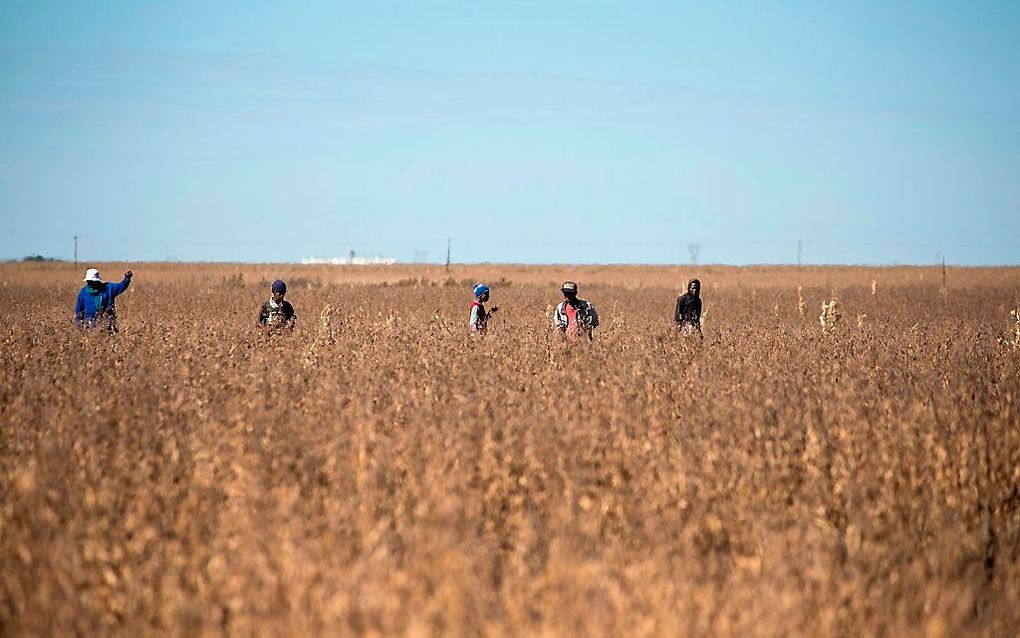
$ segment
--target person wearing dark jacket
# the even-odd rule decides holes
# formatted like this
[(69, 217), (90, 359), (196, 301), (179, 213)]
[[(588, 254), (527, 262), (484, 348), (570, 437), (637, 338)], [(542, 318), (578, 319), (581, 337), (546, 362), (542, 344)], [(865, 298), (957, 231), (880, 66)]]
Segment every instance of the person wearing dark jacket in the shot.
[(98, 325), (105, 328), (112, 333), (118, 332), (115, 304), (115, 298), (129, 288), (133, 274), (130, 270), (125, 273), (122, 281), (118, 283), (102, 281), (98, 269), (90, 268), (86, 271), (83, 288), (78, 292), (73, 318), (73, 323), (80, 328), (88, 329)]
[(701, 332), (702, 301), (700, 297), (700, 291), (701, 285), (699, 279), (693, 279), (689, 282), (686, 294), (677, 297), (674, 319), (678, 327), (685, 331), (694, 331)]
[(292, 305), (284, 299), (287, 290), (285, 281), (275, 280), (271, 287), (271, 298), (261, 306), (258, 318), (258, 324), (263, 327), (266, 331), (285, 328), (293, 330), (296, 323), (296, 314)]

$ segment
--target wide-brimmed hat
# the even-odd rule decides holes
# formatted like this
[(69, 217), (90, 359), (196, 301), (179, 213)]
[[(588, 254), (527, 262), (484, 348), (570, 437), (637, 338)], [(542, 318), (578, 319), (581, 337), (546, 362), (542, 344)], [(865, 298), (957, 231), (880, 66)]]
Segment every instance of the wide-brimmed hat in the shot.
[(100, 276), (98, 269), (94, 268), (89, 268), (86, 272), (83, 281), (88, 282), (93, 282), (104, 283)]
[(562, 284), (561, 289), (562, 292), (567, 292), (576, 293), (578, 290), (578, 286), (575, 282), (567, 281)]

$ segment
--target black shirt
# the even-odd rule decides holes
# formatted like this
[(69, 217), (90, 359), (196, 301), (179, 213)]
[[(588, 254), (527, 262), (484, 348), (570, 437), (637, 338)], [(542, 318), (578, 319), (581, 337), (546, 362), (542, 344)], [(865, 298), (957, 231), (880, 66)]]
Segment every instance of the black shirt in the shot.
[(289, 301), (285, 300), (279, 306), (273, 307), (270, 301), (266, 301), (261, 307), (258, 319), (259, 323), (265, 325), (279, 326), (290, 325), (295, 321), (295, 311)]
[(674, 318), (675, 322), (680, 326), (687, 325), (691, 325), (700, 329), (700, 320), (702, 309), (702, 301), (700, 296), (693, 296), (689, 292), (679, 296), (677, 300)]

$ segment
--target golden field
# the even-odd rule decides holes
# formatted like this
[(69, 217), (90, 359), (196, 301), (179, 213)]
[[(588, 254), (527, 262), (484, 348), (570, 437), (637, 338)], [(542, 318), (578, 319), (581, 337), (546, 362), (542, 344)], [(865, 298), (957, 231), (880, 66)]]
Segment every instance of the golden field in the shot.
[[(134, 286), (117, 300), (121, 334), (78, 333), (68, 321), (84, 269), (64, 264), (0, 264), (0, 348), (6, 365), (0, 386), (0, 634), (92, 634), (733, 635), (1016, 635), (1020, 619), (1020, 350), (1013, 345), (1020, 269), (949, 269), (943, 289), (941, 268), (552, 266), (358, 267), (243, 265), (97, 264), (108, 280), (133, 267)], [(602, 323), (595, 341), (565, 348), (549, 325), (559, 283), (571, 277), (598, 308)], [(276, 277), (287, 279), (300, 324), (293, 334), (264, 336), (253, 323)], [(675, 298), (689, 276), (701, 277), (706, 311), (704, 338), (682, 337), (670, 324)], [(483, 339), (467, 334), (468, 306), (474, 281), (490, 283), (499, 311)], [(843, 320), (824, 333), (818, 319), (822, 303), (836, 297)]]

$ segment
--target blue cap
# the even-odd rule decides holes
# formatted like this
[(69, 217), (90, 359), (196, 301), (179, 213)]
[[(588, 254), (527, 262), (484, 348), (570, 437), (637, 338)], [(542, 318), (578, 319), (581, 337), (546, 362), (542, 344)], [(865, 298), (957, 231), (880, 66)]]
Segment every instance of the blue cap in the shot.
[(272, 284), (271, 289), (273, 293), (278, 293), (285, 294), (287, 289), (286, 284), (283, 280), (275, 280)]
[(485, 293), (489, 292), (489, 287), (484, 284), (480, 283), (475, 285), (473, 290), (475, 298), (479, 298)]

